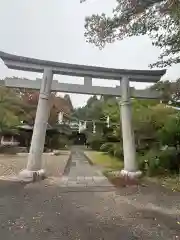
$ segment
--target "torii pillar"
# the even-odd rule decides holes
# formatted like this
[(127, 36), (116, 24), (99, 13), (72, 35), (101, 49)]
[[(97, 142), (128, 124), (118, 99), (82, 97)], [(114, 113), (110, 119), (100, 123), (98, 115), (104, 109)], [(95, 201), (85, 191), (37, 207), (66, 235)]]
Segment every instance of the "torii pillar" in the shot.
[(121, 121), (122, 129), (123, 143), (124, 163), (124, 168), (121, 172), (122, 176), (130, 178), (137, 178), (141, 175), (141, 171), (138, 170), (138, 165), (136, 159), (136, 153), (135, 144), (134, 133), (132, 123), (131, 103), (130, 96), (129, 78), (124, 76), (121, 81), (121, 100), (120, 104), (121, 108), (120, 107)]
[(23, 170), (19, 173), (19, 176), (22, 181), (29, 182), (35, 180), (37, 179), (35, 178), (41, 178), (45, 177), (45, 171), (42, 167), (42, 155), (44, 150), (44, 146), (46, 133), (47, 125), (49, 117), (50, 109), (50, 100), (51, 88), (53, 77), (52, 69), (48, 68), (44, 69), (43, 79), (42, 79), (40, 92), (38, 104), (37, 108), (35, 121), (32, 138), (31, 143), (30, 150), (28, 158), (27, 168)]

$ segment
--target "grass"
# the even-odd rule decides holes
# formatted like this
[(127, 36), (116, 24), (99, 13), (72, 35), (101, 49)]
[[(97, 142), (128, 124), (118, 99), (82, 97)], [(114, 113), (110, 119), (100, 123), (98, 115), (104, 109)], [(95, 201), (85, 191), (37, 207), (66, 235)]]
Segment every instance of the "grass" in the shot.
[(171, 176), (151, 177), (145, 177), (145, 180), (147, 180), (151, 182), (157, 183), (167, 188), (169, 188), (173, 190), (174, 191), (180, 191), (180, 176), (174, 175), (169, 175)]
[(111, 156), (106, 153), (94, 151), (87, 151), (89, 152), (85, 152), (86, 156), (90, 159), (92, 163), (105, 169), (112, 170), (121, 170), (123, 167), (123, 162), (119, 159), (115, 157)]
[[(106, 153), (94, 151), (88, 151), (84, 153), (91, 161), (93, 164), (99, 166), (103, 168), (103, 171), (102, 171), (105, 176), (109, 178), (114, 178), (114, 174), (113, 171), (119, 170), (123, 169), (123, 161), (115, 157), (111, 156)], [(172, 191), (180, 191), (180, 175), (174, 175), (164, 176), (160, 175), (162, 176), (150, 177), (145, 176), (142, 178), (146, 181), (153, 182), (157, 184), (159, 184), (167, 188), (172, 189)]]

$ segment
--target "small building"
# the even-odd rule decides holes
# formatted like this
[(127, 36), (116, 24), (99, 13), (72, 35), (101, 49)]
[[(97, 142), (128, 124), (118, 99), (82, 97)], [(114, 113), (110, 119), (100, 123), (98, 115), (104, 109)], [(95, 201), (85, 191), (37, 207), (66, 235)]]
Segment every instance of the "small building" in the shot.
[(1, 138), (0, 145), (3, 146), (18, 146), (20, 142), (19, 141), (19, 134), (12, 130), (6, 130), (1, 133)]
[[(59, 136), (62, 136), (62, 140), (63, 139), (67, 138), (68, 139), (71, 134), (71, 130), (69, 126), (70, 125), (62, 124), (60, 125), (58, 124), (53, 127), (52, 126), (48, 124), (47, 128), (46, 133), (45, 151), (48, 149), (52, 149), (53, 148), (52, 143), (52, 138), (54, 137), (58, 139)], [(26, 147), (29, 152), (29, 150), (34, 126), (32, 125), (27, 124), (23, 124), (16, 127), (18, 129), (20, 136), (20, 146), (22, 147)]]

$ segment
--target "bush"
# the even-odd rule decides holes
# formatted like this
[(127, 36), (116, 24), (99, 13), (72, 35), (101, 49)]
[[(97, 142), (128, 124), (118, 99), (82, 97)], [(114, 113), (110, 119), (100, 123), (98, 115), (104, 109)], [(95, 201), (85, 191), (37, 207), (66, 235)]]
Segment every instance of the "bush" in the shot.
[(123, 158), (123, 149), (120, 143), (113, 143), (109, 142), (111, 143), (105, 143), (101, 146), (100, 150), (104, 152), (108, 152), (107, 153), (121, 159)]
[(158, 134), (159, 141), (163, 144), (161, 145), (165, 145), (177, 147), (180, 143), (180, 117), (178, 113), (177, 115), (171, 116), (165, 120), (164, 126), (159, 130), (157, 136)]
[(167, 149), (160, 152), (160, 157), (159, 155), (160, 162), (161, 163), (159, 163), (161, 167), (162, 167), (166, 170), (172, 173), (179, 173), (180, 163), (180, 151), (175, 148), (171, 147), (172, 148), (167, 148)]
[(114, 152), (113, 152), (115, 157), (120, 158), (122, 160), (124, 156), (123, 153), (123, 148), (121, 144), (122, 143), (115, 143), (113, 146), (113, 148)]
[(87, 141), (90, 147), (94, 150), (99, 151), (102, 145), (103, 143), (104, 145), (104, 140), (102, 138), (102, 136), (101, 136), (97, 134), (98, 135), (91, 135), (89, 136)]
[(159, 166), (159, 159), (158, 152), (154, 150), (151, 150), (147, 152), (148, 153), (142, 154), (139, 158), (139, 166), (140, 170), (145, 171), (145, 172), (148, 176), (157, 175), (159, 172), (160, 171)]
[(51, 149), (52, 150), (56, 150), (65, 148), (66, 145), (68, 145), (68, 138), (64, 135), (55, 135), (51, 137), (49, 137), (49, 140), (47, 144), (46, 143), (46, 147)]
[(109, 151), (112, 151), (113, 145), (113, 143), (108, 143), (110, 142), (106, 143), (105, 143), (101, 145), (100, 149), (102, 152), (106, 152), (109, 153)]
[(171, 173), (179, 173), (180, 163), (180, 151), (179, 151), (174, 148), (168, 148), (165, 150), (160, 150), (162, 151), (154, 150), (154, 149), (149, 151), (143, 156), (139, 157), (139, 165), (140, 169), (146, 171), (147, 175), (152, 176), (158, 175), (160, 174), (164, 174), (168, 172)]

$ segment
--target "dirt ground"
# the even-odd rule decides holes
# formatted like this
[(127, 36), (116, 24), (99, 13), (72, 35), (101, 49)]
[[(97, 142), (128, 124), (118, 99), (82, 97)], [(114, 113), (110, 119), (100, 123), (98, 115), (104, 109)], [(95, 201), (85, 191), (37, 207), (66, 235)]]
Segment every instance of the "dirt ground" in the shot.
[(2, 239), (11, 240), (30, 240), (34, 239), (43, 240), (61, 239), (66, 240), (89, 240), (96, 239), (107, 240), (111, 239), (116, 240), (129, 240), (133, 239), (154, 240), (180, 240), (180, 226), (178, 223), (180, 215), (180, 208), (179, 203), (180, 195), (176, 193), (165, 192), (165, 190), (156, 189), (152, 186), (136, 188), (132, 187), (125, 188), (114, 191), (109, 191), (106, 188), (94, 191), (73, 189), (63, 189), (48, 179), (43, 181), (31, 184), (23, 185), (19, 183), (13, 183), (0, 181), (0, 233)]
[[(59, 175), (60, 163), (66, 158), (66, 154), (60, 158), (52, 156), (47, 156), (47, 164), (53, 165), (49, 169), (49, 173), (51, 177), (39, 182), (27, 184), (0, 180), (0, 239), (13, 240), (79, 240), (134, 240), (138, 239), (147, 240), (180, 240), (180, 192), (175, 192), (153, 183), (148, 183), (142, 186), (133, 186), (123, 187), (118, 189), (113, 187), (110, 188), (106, 186), (97, 188), (83, 187), (65, 187), (60, 186), (61, 176)], [(74, 176), (86, 175), (92, 173), (92, 177), (97, 170), (93, 167), (88, 165), (82, 154), (77, 150), (72, 155), (72, 161), (66, 174), (66, 178)], [(9, 163), (10, 169), (14, 168), (11, 172), (19, 172), (19, 169), (23, 167), (24, 162), (23, 158), (19, 158), (17, 166), (15, 168), (15, 159), (10, 158)], [(0, 163), (5, 163), (1, 160)]]

